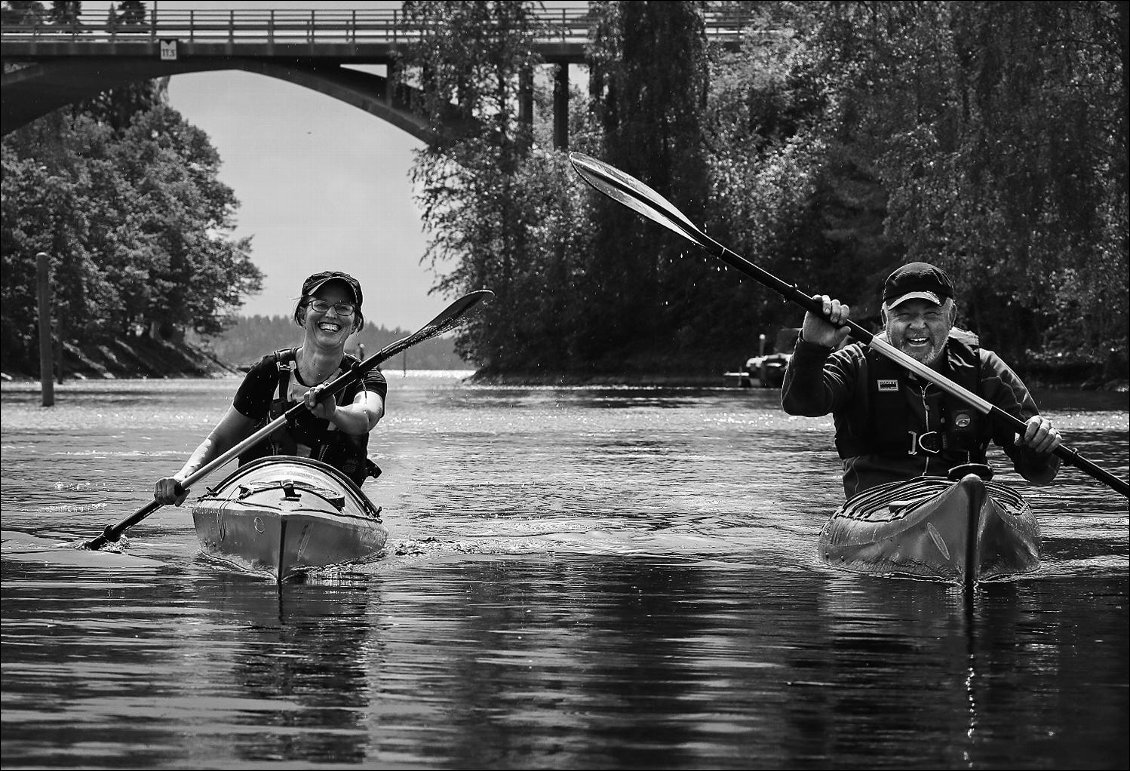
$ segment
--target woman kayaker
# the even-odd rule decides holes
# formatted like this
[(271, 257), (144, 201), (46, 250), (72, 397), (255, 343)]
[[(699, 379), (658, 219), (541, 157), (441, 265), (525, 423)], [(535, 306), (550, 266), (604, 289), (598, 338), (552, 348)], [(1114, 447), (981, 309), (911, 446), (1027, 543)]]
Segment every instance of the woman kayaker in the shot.
[(838, 350), (848, 335), (849, 306), (827, 296), (816, 296), (831, 322), (808, 311), (782, 386), (782, 407), (787, 414), (817, 417), (833, 413), (836, 430), (836, 447), (843, 462), (843, 483), (848, 497), (881, 484), (923, 476), (947, 476), (949, 468), (968, 463), (986, 464), (986, 449), (991, 441), (1002, 447), (1022, 477), (1035, 484), (1048, 484), (1055, 478), (1062, 461), (1052, 453), (1062, 443), (1059, 432), (1046, 417), (1040, 415), (1031, 394), (1019, 377), (994, 352), (978, 347), (972, 334), (955, 329), (956, 311), (953, 282), (943, 270), (924, 262), (912, 262), (893, 271), (884, 284), (882, 316), (888, 343), (1026, 424), (1022, 436), (992, 424), (988, 417), (858, 342)]
[(240, 464), (269, 455), (295, 455), (314, 458), (335, 466), (358, 485), (380, 472), (367, 456), (368, 434), (384, 415), (387, 382), (378, 368), (369, 369), (361, 379), (318, 404), (317, 397), (326, 384), (348, 371), (359, 360), (345, 353), (346, 339), (364, 325), (362, 288), (355, 278), (343, 272), (325, 271), (306, 278), (293, 316), (296, 323), (305, 330), (302, 346), (269, 353), (247, 373), (226, 413), (176, 474), (156, 481), (155, 498), (160, 504), (181, 504), (187, 495), (181, 483), (193, 473), (302, 401), (308, 409), (239, 456)]

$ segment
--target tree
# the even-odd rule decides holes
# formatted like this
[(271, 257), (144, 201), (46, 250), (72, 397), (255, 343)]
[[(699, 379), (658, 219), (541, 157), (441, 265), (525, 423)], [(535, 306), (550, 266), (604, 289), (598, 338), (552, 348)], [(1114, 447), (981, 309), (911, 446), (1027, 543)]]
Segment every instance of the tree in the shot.
[(426, 228), (432, 236), (424, 261), (435, 267), (449, 262), (456, 266), (438, 281), (436, 291), (453, 296), (487, 286), (497, 297), (470, 321), (456, 341), (460, 354), (483, 365), (504, 370), (525, 364), (529, 344), (527, 307), (541, 292), (529, 292), (528, 279), (539, 274), (538, 253), (532, 229), (537, 221), (533, 201), (524, 181), (532, 128), (516, 118), (520, 80), (539, 62), (533, 48), (536, 21), (527, 2), (406, 2), (404, 12), (425, 31), (418, 43), (408, 48), (403, 64), (416, 77), (425, 96), (420, 108), (436, 130), (448, 139), (418, 152), (413, 172)]
[(70, 27), (80, 25), (81, 9), (82, 3), (77, 0), (53, 0), (47, 14), (48, 23), (57, 26)]
[(36, 338), (35, 312), (28, 312), (35, 280), (35, 253), (45, 251), (52, 257), (59, 336), (83, 345), (113, 337), (154, 333), (177, 337), (185, 327), (204, 333), (217, 333), (247, 294), (258, 290), (262, 276), (248, 258), (249, 242), (229, 237), (236, 203), (233, 192), (218, 180), (219, 157), (202, 131), (186, 124), (176, 111), (163, 105), (137, 115), (122, 135), (82, 113), (61, 109), (3, 138), (3, 188), (0, 245), (3, 272), (0, 319), (5, 361), (32, 357)]
[(46, 18), (46, 13), (43, 3), (38, 0), (5, 0), (3, 7), (0, 7), (0, 23), (7, 25), (31, 25), (43, 23)]
[(830, 4), (811, 43), (820, 55), (813, 61), (832, 83), (839, 106), (835, 127), (844, 145), (870, 161), (890, 197), (885, 234), (904, 259), (928, 259), (949, 268), (959, 283), (961, 306), (988, 343), (1016, 359), (1047, 347), (1101, 361), (1113, 352), (1125, 361), (1127, 334), (1127, 254), (1125, 16), (1116, 3), (956, 2), (916, 4), (883, 2)]
[[(602, 133), (598, 152), (606, 161), (645, 182), (701, 223), (709, 185), (701, 115), (707, 99), (708, 73), (702, 2), (600, 2), (591, 6), (597, 18), (590, 57), (590, 105)], [(651, 361), (698, 348), (701, 302), (713, 285), (709, 277), (717, 271), (684, 243), (617, 203), (598, 199), (594, 211), (597, 250), (590, 256), (588, 293), (593, 309), (581, 334), (582, 355), (600, 368), (619, 366), (627, 357)]]

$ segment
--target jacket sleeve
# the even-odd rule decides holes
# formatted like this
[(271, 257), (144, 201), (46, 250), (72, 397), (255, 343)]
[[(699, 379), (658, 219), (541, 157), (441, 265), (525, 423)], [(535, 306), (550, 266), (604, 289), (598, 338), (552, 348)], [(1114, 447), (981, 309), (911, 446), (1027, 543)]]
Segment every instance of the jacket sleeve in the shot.
[[(986, 399), (1003, 411), (1023, 422), (1040, 412), (1026, 386), (1007, 364), (993, 351), (981, 349), (981, 376), (983, 393)], [(1061, 459), (1054, 455), (1039, 455), (1026, 447), (1016, 444), (1017, 434), (1008, 427), (993, 425), (993, 441), (1002, 448), (1012, 461), (1018, 473), (1033, 484), (1048, 484), (1054, 479), (1061, 465)]]
[(831, 348), (798, 339), (794, 352), (787, 366), (782, 386), (781, 400), (782, 408), (787, 414), (814, 417), (826, 415), (843, 407), (851, 399), (859, 367), (857, 345), (833, 353)]

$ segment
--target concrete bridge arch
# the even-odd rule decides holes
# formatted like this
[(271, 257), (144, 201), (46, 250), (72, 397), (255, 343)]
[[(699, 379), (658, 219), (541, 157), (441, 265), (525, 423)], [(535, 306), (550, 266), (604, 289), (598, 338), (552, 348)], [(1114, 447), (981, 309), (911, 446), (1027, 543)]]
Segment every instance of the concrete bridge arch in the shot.
[[(391, 84), (387, 77), (325, 62), (292, 62), (246, 57), (198, 58), (174, 62), (108, 57), (86, 57), (80, 60), (53, 60), (34, 63), (3, 73), (0, 118), (4, 135), (63, 106), (91, 98), (105, 90), (135, 82), (188, 73), (234, 70), (270, 77), (304, 87), (342, 101), (384, 120), (425, 143), (432, 144), (441, 137), (410, 109), (419, 92), (403, 84)], [(456, 132), (459, 126), (448, 126)]]

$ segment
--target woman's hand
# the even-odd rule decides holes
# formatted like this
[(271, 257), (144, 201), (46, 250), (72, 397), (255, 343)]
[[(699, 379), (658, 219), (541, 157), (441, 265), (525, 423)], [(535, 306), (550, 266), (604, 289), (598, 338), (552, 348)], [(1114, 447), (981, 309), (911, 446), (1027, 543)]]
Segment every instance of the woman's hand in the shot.
[(327, 384), (321, 384), (307, 391), (303, 396), (303, 403), (310, 411), (314, 416), (324, 420), (331, 421), (336, 413), (338, 408), (336, 400), (332, 395), (319, 402), (318, 397), (324, 390)]
[(181, 480), (174, 476), (160, 479), (155, 483), (154, 499), (163, 505), (180, 505), (188, 495), (188, 491), (181, 484)]

